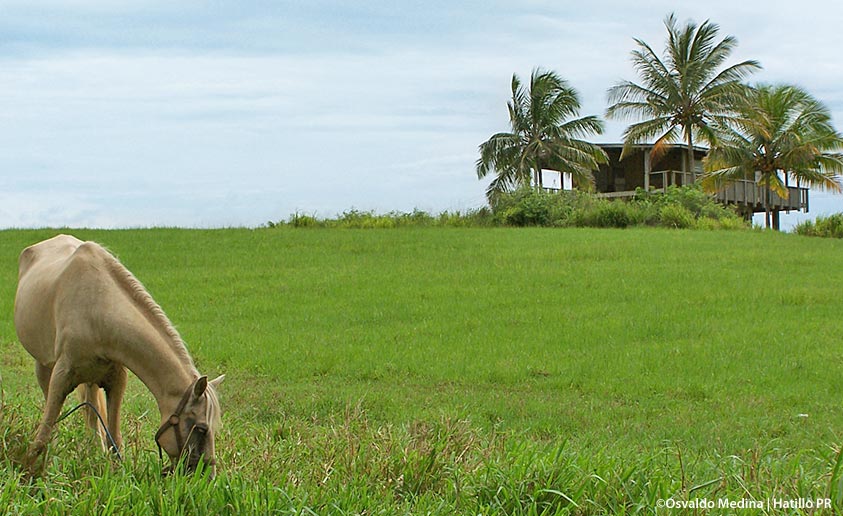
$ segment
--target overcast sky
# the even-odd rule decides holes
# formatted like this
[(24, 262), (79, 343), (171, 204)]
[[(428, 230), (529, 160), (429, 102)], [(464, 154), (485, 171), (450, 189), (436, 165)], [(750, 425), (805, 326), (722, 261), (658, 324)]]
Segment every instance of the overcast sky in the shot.
[[(513, 72), (526, 77), (535, 66), (556, 70), (580, 92), (584, 114), (604, 114), (606, 89), (621, 79), (636, 79), (628, 60), (635, 36), (660, 49), (664, 45), (664, 16), (674, 10), (681, 21), (711, 19), (740, 41), (732, 60), (758, 59), (764, 67), (754, 81), (797, 83), (831, 108), (838, 131), (843, 123), (843, 32), (839, 28), (843, 7), (838, 2), (666, 1), (637, 2), (499, 1), (349, 2), (311, 1), (0, 0), (0, 227), (253, 226), (286, 218), (295, 211), (329, 217), (353, 207), (362, 210), (463, 210), (484, 205), (484, 184), (475, 178), (477, 146), (495, 132), (507, 129), (509, 84)], [(843, 196), (813, 194), (811, 215), (843, 211)], [(625, 124), (613, 122), (595, 141), (619, 141)]]

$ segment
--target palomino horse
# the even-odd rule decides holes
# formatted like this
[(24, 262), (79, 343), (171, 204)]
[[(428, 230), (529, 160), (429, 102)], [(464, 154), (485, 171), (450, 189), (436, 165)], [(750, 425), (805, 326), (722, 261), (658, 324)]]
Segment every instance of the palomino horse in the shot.
[[(63, 234), (25, 248), (19, 258), (19, 279), (15, 303), (15, 325), (19, 340), (36, 361), (36, 376), (46, 399), (43, 418), (25, 459), (30, 471), (45, 448), (66, 397), (78, 386), (85, 400), (98, 405), (117, 446), (122, 446), (119, 416), (127, 379), (126, 368), (132, 371), (155, 396), (161, 416), (161, 423), (155, 442), (169, 455), (174, 467), (183, 457), (190, 471), (202, 461), (215, 471), (214, 433), (220, 422), (220, 411), (216, 388), (224, 377), (209, 381), (199, 374), (179, 335), (164, 313), (137, 279), (113, 256), (100, 245)], [(107, 398), (107, 410), (103, 410), (101, 387)]]

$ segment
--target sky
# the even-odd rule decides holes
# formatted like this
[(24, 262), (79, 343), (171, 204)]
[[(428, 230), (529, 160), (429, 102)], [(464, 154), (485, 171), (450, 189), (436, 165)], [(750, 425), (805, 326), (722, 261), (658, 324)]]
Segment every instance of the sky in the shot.
[[(508, 126), (507, 104), (512, 73), (527, 77), (535, 66), (556, 71), (581, 93), (582, 115), (604, 115), (607, 89), (622, 79), (637, 79), (628, 58), (638, 37), (661, 50), (665, 38), (664, 17), (674, 11), (680, 21), (710, 19), (739, 41), (731, 63), (754, 58), (764, 67), (751, 81), (799, 84), (828, 106), (839, 131), (843, 125), (843, 31), (839, 31), (843, 3), (818, 1), (596, 2), (543, 1), (311, 1), (0, 0), (0, 227), (44, 227), (253, 226), (286, 219), (295, 212), (327, 217), (353, 209), (383, 212), (465, 210), (484, 206), (486, 182), (476, 179), (477, 145)], [(811, 192), (811, 213), (783, 217), (785, 228), (802, 219), (843, 211), (843, 195)], [(611, 121), (595, 142), (619, 142), (627, 122)]]

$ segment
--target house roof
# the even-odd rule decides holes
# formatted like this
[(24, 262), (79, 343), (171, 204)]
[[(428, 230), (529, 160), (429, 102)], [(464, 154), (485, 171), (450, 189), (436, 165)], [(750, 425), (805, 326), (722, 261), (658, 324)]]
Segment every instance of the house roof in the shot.
[[(597, 145), (605, 149), (621, 149), (626, 145), (623, 143), (597, 143)], [(631, 147), (635, 148), (639, 148), (643, 150), (652, 149), (655, 145), (652, 143), (646, 143), (644, 144), (632, 144)], [(709, 148), (694, 145), (694, 151), (708, 154)], [(679, 148), (683, 149), (687, 147), (683, 144), (667, 144), (668, 148)]]

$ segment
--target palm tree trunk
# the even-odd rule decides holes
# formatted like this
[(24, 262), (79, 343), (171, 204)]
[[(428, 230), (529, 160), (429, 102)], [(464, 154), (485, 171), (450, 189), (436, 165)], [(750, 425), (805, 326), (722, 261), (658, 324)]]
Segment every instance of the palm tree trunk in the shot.
[(765, 228), (770, 230), (771, 226), (771, 221), (770, 198), (770, 191), (771, 193), (770, 184), (770, 179), (768, 175), (765, 182), (765, 198), (764, 202), (765, 208)]
[(693, 183), (697, 182), (696, 172), (694, 168), (693, 143), (693, 137), (690, 129), (687, 133), (687, 161), (688, 171), (691, 175)]
[(537, 162), (535, 165), (536, 174), (535, 179), (535, 187), (537, 191), (542, 191), (543, 187), (541, 168), (540, 164)]

